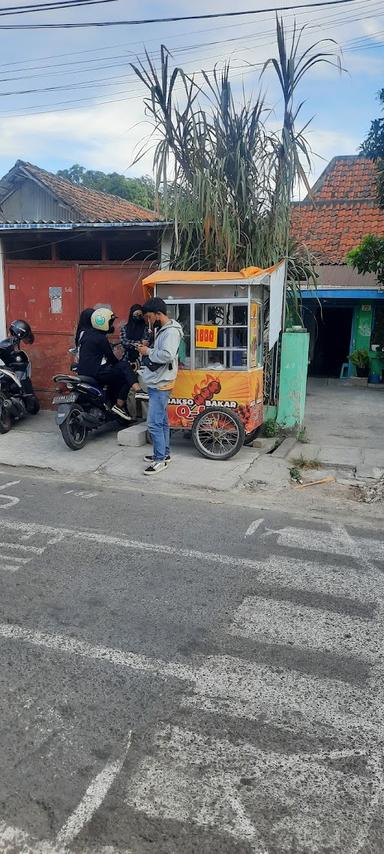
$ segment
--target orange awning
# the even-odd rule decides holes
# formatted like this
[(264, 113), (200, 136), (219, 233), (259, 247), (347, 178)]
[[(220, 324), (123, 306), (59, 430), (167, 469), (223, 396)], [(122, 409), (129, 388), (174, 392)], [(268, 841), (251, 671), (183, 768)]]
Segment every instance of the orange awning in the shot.
[(181, 284), (187, 282), (218, 282), (229, 283), (252, 278), (259, 278), (272, 272), (278, 265), (274, 265), (273, 267), (267, 268), (251, 267), (243, 269), (237, 272), (197, 272), (170, 270), (159, 270), (151, 274), (143, 280), (143, 286), (149, 286), (161, 283), (177, 283)]

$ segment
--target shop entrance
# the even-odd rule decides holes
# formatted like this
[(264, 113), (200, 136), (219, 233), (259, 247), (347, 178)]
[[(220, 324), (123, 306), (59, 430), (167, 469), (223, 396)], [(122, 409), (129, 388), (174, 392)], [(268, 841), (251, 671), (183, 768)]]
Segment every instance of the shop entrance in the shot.
[(310, 368), (311, 376), (328, 377), (339, 377), (343, 363), (348, 361), (351, 343), (351, 334), (353, 314), (353, 307), (348, 307), (323, 305), (322, 310), (318, 309), (316, 318), (317, 324), (313, 353)]

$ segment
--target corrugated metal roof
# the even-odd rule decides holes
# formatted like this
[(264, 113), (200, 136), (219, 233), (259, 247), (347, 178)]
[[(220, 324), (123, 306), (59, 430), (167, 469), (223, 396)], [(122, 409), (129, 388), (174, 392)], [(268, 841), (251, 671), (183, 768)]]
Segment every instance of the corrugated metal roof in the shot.
[(82, 223), (122, 223), (127, 224), (136, 223), (140, 224), (161, 222), (161, 218), (158, 213), (146, 209), (117, 196), (74, 185), (69, 181), (32, 164), (24, 161), (18, 160), (13, 168), (0, 180), (0, 199), (5, 198), (22, 179), (30, 178), (43, 187), (62, 203), (69, 206), (77, 215), (73, 222)]

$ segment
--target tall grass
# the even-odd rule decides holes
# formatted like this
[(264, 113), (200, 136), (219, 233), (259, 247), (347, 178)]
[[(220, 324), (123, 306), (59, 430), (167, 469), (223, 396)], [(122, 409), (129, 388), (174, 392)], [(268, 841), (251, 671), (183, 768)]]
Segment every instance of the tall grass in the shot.
[(308, 125), (296, 127), (303, 104), (296, 101), (297, 92), (304, 77), (318, 66), (325, 63), (341, 67), (335, 49), (324, 50), (321, 41), (301, 50), (303, 31), (295, 28), (288, 44), (283, 21), (276, 19), (276, 56), (269, 59), (263, 67), (262, 78), (270, 66), (275, 73), (281, 90), (283, 107), (280, 131), (271, 130), (271, 115), (261, 91), (255, 98), (247, 98), (244, 92), (240, 100), (235, 102), (231, 86), (229, 64), (210, 74), (203, 70), (201, 85), (180, 67), (171, 67), (171, 56), (166, 47), (161, 47), (159, 68), (146, 53), (146, 61), (131, 65), (148, 92), (145, 97), (146, 111), (153, 125), (153, 137), (138, 155), (137, 160), (154, 144), (153, 162), (157, 191), (165, 214), (173, 218), (175, 225), (171, 267), (178, 269), (236, 270), (249, 266), (268, 266), (282, 258), (289, 259), (289, 289), (294, 312), (299, 312), (298, 276), (303, 274), (307, 281), (314, 280), (313, 259), (296, 247), (292, 251), (289, 243), (290, 211), (294, 188), (299, 180), (309, 190), (305, 169), (311, 166), (312, 153), (305, 133)]

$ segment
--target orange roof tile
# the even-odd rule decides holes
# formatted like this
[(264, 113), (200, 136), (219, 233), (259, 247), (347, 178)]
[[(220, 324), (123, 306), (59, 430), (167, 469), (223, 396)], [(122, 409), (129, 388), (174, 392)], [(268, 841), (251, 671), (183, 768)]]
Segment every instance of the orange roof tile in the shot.
[(312, 192), (312, 197), (307, 197), (302, 203), (293, 204), (291, 233), (296, 241), (306, 245), (314, 254), (320, 264), (344, 264), (347, 252), (355, 246), (369, 233), (384, 236), (384, 211), (378, 207), (376, 192), (377, 171), (374, 163), (359, 156), (335, 157), (314, 186)]

